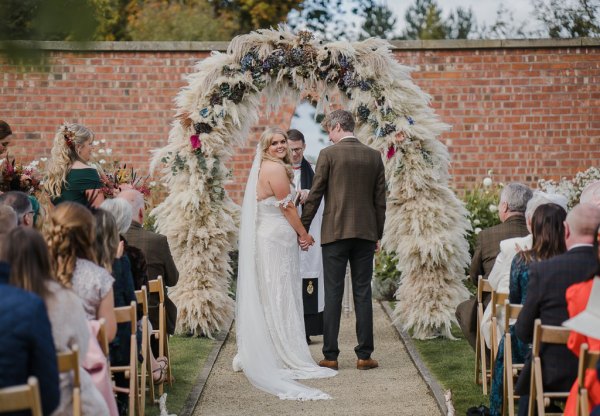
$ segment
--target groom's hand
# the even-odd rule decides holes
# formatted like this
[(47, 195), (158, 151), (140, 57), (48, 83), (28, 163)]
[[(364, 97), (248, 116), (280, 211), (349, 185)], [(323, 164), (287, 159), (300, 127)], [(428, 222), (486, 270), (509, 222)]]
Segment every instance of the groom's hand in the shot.
[(298, 237), (298, 242), (300, 246), (303, 251), (307, 251), (315, 242), (313, 237), (309, 234), (305, 235), (307, 236), (302, 237)]

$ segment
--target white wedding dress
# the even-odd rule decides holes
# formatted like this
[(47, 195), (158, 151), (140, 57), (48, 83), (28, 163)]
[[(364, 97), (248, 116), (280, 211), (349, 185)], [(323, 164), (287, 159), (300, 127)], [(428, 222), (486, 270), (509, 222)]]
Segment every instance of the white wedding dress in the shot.
[(236, 303), (236, 334), (238, 351), (233, 363), (234, 371), (242, 370), (253, 385), (282, 399), (301, 400), (330, 399), (329, 395), (321, 391), (298, 383), (294, 379), (324, 378), (336, 375), (337, 371), (320, 367), (314, 362), (305, 339), (298, 247), (296, 234), (279, 208), (293, 202), (293, 190), (283, 201), (278, 201), (273, 196), (260, 201), (256, 201), (256, 187), (261, 160), (258, 151), (250, 173), (243, 203), (239, 247), (239, 255)]

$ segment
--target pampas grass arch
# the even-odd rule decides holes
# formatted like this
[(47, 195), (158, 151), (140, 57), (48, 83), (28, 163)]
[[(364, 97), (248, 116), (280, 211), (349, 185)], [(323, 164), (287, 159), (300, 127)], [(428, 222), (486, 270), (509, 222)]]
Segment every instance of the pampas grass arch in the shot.
[(341, 95), (342, 105), (356, 116), (356, 136), (383, 154), (388, 185), (388, 207), (383, 246), (387, 250), (396, 252), (402, 276), (397, 294), (396, 319), (418, 339), (441, 335), (451, 338), (450, 330), (457, 304), (469, 295), (462, 282), (469, 257), (465, 236), (469, 226), (466, 209), (448, 187), (449, 153), (437, 137), (449, 127), (440, 121), (429, 105), (430, 97), (412, 82), (409, 69), (395, 61), (385, 40), (373, 39), (351, 43), (341, 41), (325, 44), (314, 40), (310, 32), (302, 31), (296, 35), (282, 27), (276, 30), (261, 30), (232, 39), (226, 54), (215, 53), (198, 64), (176, 99), (178, 113), (172, 125), (167, 146), (155, 151), (152, 167), (164, 162), (162, 176), (170, 195), (153, 211), (158, 232), (167, 235), (181, 278), (170, 294), (178, 309), (177, 331), (209, 335), (219, 330), (233, 313), (234, 302), (228, 295), (230, 267), (228, 253), (236, 247), (238, 208), (222, 188), (230, 175), (224, 163), (232, 154), (234, 146), (244, 143), (252, 126), (257, 122), (261, 97), (265, 95), (270, 108), (276, 108), (285, 99), (298, 101), (302, 91), (316, 91), (321, 94), (317, 112), (322, 112), (328, 96)]

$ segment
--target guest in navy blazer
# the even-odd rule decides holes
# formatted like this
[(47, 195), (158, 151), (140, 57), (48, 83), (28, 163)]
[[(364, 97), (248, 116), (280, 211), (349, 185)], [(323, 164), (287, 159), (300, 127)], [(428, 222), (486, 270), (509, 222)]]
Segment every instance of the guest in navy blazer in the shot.
[[(593, 249), (594, 232), (600, 221), (600, 208), (592, 204), (585, 203), (576, 206), (568, 215), (565, 225), (565, 239), (568, 252), (561, 255), (531, 265), (526, 300), (516, 324), (516, 335), (522, 342), (529, 343), (533, 341), (534, 321), (541, 318), (542, 324), (559, 326), (569, 318), (565, 296), (567, 288), (573, 284), (585, 281), (593, 277), (598, 269), (597, 255)], [(544, 389), (548, 391), (569, 391), (571, 386), (577, 375), (578, 360), (565, 345), (543, 344), (540, 350)], [(531, 367), (530, 356), (517, 384), (516, 392), (523, 396), (529, 394), (529, 382)], [(519, 408), (519, 415), (527, 413), (527, 405), (522, 396)]]
[[(23, 384), (27, 383), (28, 376), (36, 376), (39, 382), (43, 413), (48, 416), (57, 408), (60, 399), (59, 386), (59, 379), (55, 349), (49, 320), (44, 303), (37, 295), (9, 285), (9, 264), (0, 261), (0, 331), (1, 335), (0, 340), (0, 369), (0, 388)], [(0, 253), (0, 260), (2, 260), (2, 253)]]

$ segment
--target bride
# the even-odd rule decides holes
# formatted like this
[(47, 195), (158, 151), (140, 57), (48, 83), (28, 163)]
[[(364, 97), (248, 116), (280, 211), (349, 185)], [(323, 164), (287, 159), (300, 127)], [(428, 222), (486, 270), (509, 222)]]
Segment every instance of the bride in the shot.
[(239, 244), (239, 257), (236, 302), (236, 332), (238, 352), (233, 361), (234, 371), (242, 370), (253, 385), (282, 399), (301, 400), (329, 399), (330, 395), (299, 383), (293, 379), (324, 378), (334, 376), (336, 371), (318, 366), (314, 361), (306, 343), (299, 271), (298, 238), (304, 241), (315, 242), (301, 224), (294, 203), (294, 193), (291, 183), (293, 176), (290, 164), (290, 153), (285, 132), (277, 128), (268, 128), (261, 136), (248, 180), (243, 203)]

